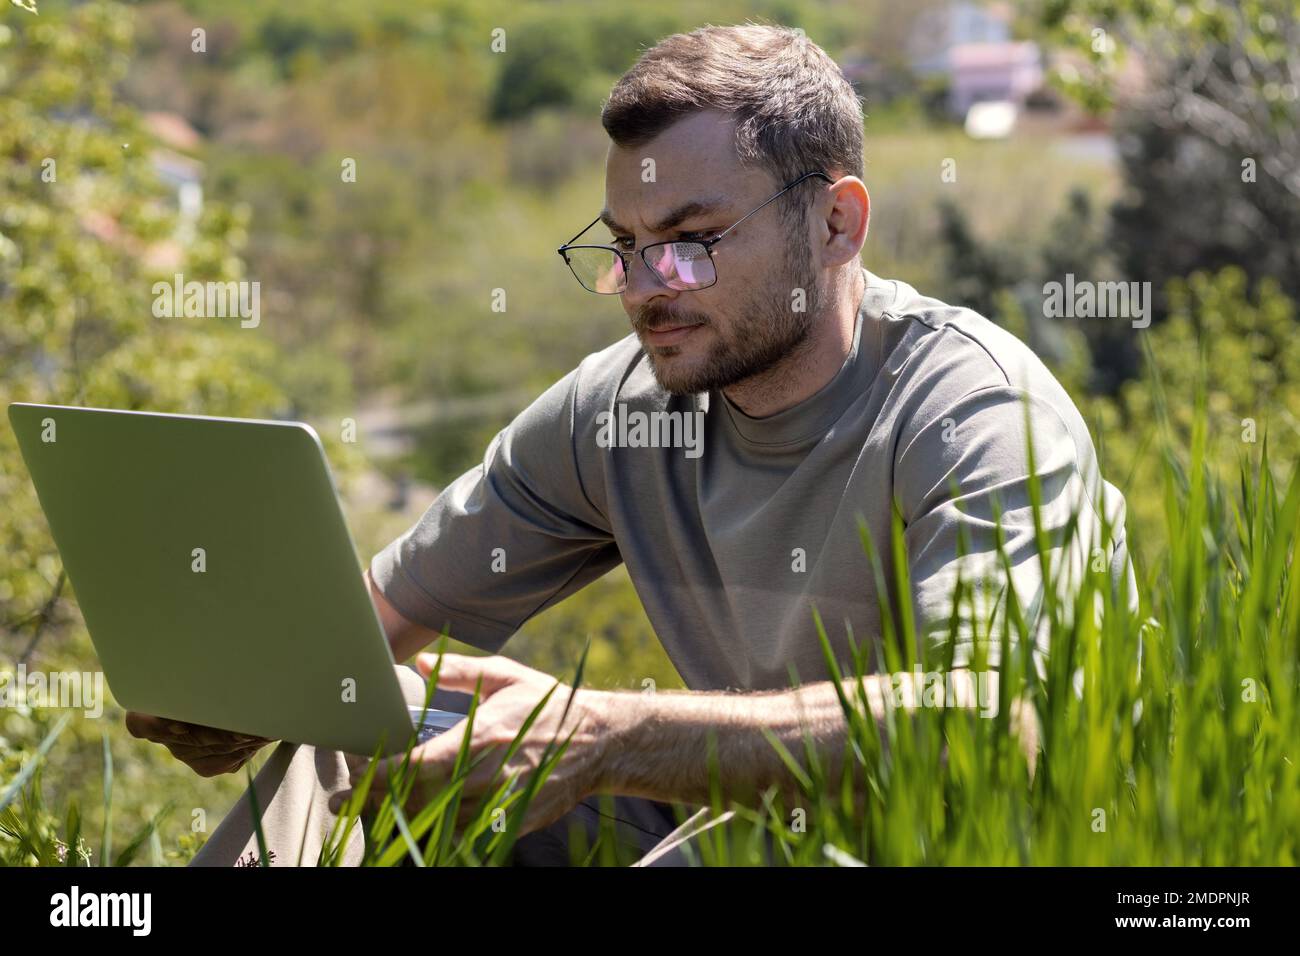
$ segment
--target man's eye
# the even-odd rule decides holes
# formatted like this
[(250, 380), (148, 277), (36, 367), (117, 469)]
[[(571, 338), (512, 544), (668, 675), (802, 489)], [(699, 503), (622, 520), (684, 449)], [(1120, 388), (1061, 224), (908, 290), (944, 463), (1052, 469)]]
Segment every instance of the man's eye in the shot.
[[(695, 242), (702, 241), (713, 233), (707, 230), (679, 233), (674, 241), (687, 242)], [(615, 247), (631, 252), (635, 247), (635, 240), (630, 237), (616, 237), (610, 241)]]

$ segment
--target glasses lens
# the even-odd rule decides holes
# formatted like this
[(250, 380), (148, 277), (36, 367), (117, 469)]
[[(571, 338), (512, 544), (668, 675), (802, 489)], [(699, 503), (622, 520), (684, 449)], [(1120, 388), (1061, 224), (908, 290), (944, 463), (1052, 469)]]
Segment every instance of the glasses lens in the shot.
[(703, 288), (711, 285), (717, 280), (714, 265), (706, 247), (699, 242), (672, 242), (653, 245), (646, 248), (645, 257), (649, 265), (670, 288), (683, 291)]
[(625, 276), (622, 258), (610, 250), (595, 248), (574, 248), (566, 251), (566, 259), (575, 276), (585, 288), (592, 292), (600, 294), (612, 294), (622, 292), (625, 286)]

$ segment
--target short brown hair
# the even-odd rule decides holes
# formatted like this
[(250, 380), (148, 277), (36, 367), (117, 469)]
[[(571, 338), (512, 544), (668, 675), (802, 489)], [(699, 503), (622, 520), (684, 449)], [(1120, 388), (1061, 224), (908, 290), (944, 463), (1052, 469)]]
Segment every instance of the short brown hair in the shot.
[(602, 125), (613, 142), (620, 147), (640, 146), (688, 114), (710, 109), (732, 114), (737, 125), (736, 146), (741, 163), (767, 168), (782, 184), (812, 170), (863, 177), (862, 101), (836, 62), (801, 32), (790, 28), (752, 23), (734, 26), (708, 26), (667, 37), (645, 53), (615, 85), (602, 110)]

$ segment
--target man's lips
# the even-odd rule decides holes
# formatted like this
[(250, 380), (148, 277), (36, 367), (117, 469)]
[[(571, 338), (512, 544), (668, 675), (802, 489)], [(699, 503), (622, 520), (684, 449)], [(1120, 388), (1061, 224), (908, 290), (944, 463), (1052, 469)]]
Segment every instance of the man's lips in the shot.
[(703, 323), (665, 326), (657, 330), (647, 329), (645, 333), (646, 344), (657, 346), (668, 346), (677, 344), (685, 339), (695, 330), (700, 327)]

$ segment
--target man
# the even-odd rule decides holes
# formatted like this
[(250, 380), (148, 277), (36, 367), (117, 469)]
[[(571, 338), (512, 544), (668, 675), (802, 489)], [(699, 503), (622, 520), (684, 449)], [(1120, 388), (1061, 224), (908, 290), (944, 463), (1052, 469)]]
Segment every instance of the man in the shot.
[[(815, 610), (845, 671), (853, 671), (848, 638), (878, 646), (890, 597), (879, 593), (858, 530), (862, 521), (892, 582), (890, 535), (894, 503), (902, 518), (917, 629), (930, 646), (954, 638), (957, 668), (973, 661), (969, 627), (948, 633), (954, 583), (996, 570), (998, 514), (1020, 606), (1032, 617), (1044, 586), (1030, 508), (1029, 425), (1053, 567), (1069, 582), (1100, 553), (1121, 586), (1134, 584), (1122, 538), (1123, 499), (1101, 479), (1087, 427), (1064, 390), (1024, 345), (989, 321), (867, 272), (859, 262), (871, 211), (863, 174), (861, 102), (831, 59), (796, 31), (766, 26), (708, 27), (661, 41), (618, 81), (601, 115), (610, 139), (602, 221), (612, 239), (571, 240), (559, 251), (588, 292), (619, 295), (635, 333), (582, 361), (494, 438), (482, 463), (447, 487), (414, 527), (375, 556), (365, 576), (398, 660), (405, 660), (443, 633), (495, 653), (524, 622), (624, 562), (662, 645), (691, 691), (651, 694), (579, 690), (561, 728), (568, 688), (560, 688), (504, 771), (531, 769), (557, 731), (578, 730), (560, 765), (537, 794), (519, 850), (525, 860), (544, 834), (539, 860), (562, 863), (568, 824), (594, 821), (596, 794), (619, 795), (618, 817), (657, 855), (672, 845), (670, 805), (708, 803), (711, 737), (724, 796), (750, 800), (772, 785), (792, 795), (793, 781), (764, 732), (772, 732), (797, 754), (807, 731), (837, 767), (846, 727), (816, 632)], [(554, 679), (506, 659), (445, 656), (439, 693), (469, 693), (481, 679), (484, 697), (472, 734), (472, 752), (507, 745)], [(259, 779), (259, 797), (273, 793), (267, 831), (295, 839), (310, 817), (325, 829), (348, 791), (348, 769), (338, 755), (282, 748)], [(235, 770), (260, 746), (199, 729), (171, 737), (147, 718), (132, 717), (136, 732), (165, 742), (203, 773)], [(197, 862), (228, 862), (252, 844), (242, 801)], [(446, 777), (463, 733), (454, 730), (415, 751), (430, 790)], [(495, 761), (466, 784), (469, 793), (485, 792)], [(887, 673), (869, 683), (873, 704), (883, 705)], [(423, 690), (407, 670), (409, 693)], [(1075, 512), (1080, 533), (1066, 535)]]

